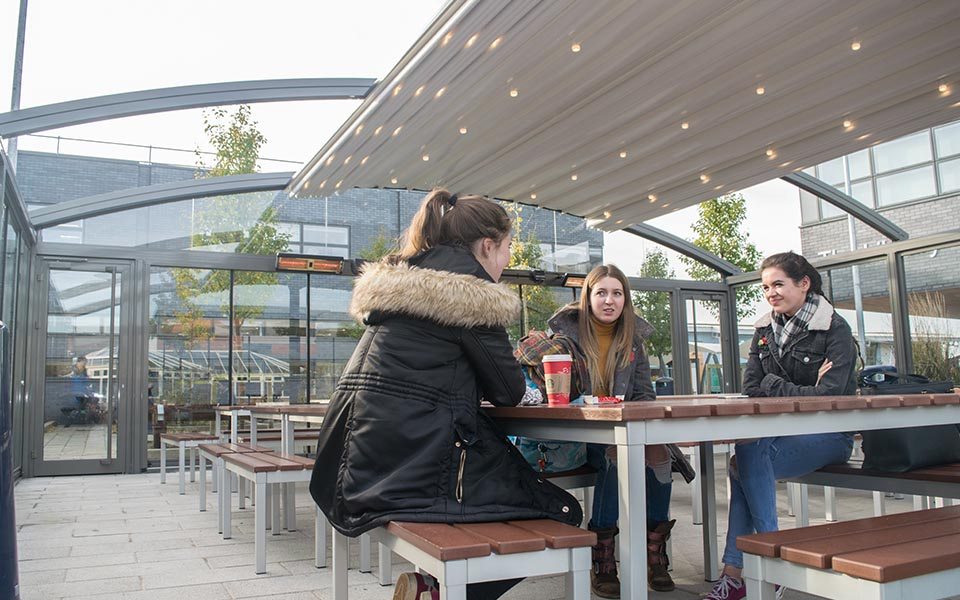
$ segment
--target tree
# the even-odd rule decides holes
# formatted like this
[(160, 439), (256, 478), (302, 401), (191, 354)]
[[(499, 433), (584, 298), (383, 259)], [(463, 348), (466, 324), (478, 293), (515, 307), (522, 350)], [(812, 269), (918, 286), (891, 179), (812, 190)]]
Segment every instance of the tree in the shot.
[[(526, 326), (527, 331), (532, 329), (541, 330), (546, 329), (548, 320), (560, 306), (550, 288), (538, 285), (526, 285), (520, 286), (510, 285), (512, 289), (519, 290), (522, 304), (522, 321)], [(522, 207), (514, 204), (504, 206), (512, 216), (514, 230), (509, 268), (528, 269), (541, 269), (543, 255), (538, 238), (531, 232), (524, 236), (523, 225)], [(521, 330), (519, 324), (508, 328), (511, 339), (518, 339), (527, 333)]]
[(397, 247), (397, 239), (391, 236), (385, 226), (381, 226), (377, 235), (373, 238), (368, 246), (359, 251), (358, 256), (367, 261), (378, 261), (388, 254), (394, 251)]
[[(670, 296), (669, 292), (655, 291), (634, 291), (633, 296), (633, 303), (639, 314), (653, 326), (654, 332), (645, 342), (648, 355), (656, 356), (659, 362), (660, 377), (666, 375), (666, 363), (664, 357), (672, 352)], [(646, 255), (640, 269), (640, 278), (671, 279), (675, 277), (674, 271), (669, 268), (669, 263), (665, 254), (659, 250), (653, 250)]]
[[(695, 245), (724, 259), (745, 271), (753, 271), (757, 269), (762, 256), (756, 246), (749, 241), (749, 234), (741, 229), (746, 216), (745, 200), (741, 194), (729, 194), (724, 197), (708, 200), (698, 206), (699, 217), (692, 227), (696, 237), (693, 241)], [(754, 286), (742, 286), (736, 291), (737, 314), (738, 322), (754, 314), (753, 305), (762, 298), (760, 290)], [(713, 269), (691, 258), (681, 257), (691, 278), (701, 281), (721, 281), (721, 275)], [(712, 303), (708, 306), (715, 317), (719, 317)]]
[[(233, 194), (205, 199), (194, 212), (192, 247), (228, 247), (239, 254), (271, 255), (288, 249), (289, 235), (277, 229), (278, 215), (272, 197), (261, 200), (266, 205), (253, 223), (246, 226), (238, 222), (238, 205), (250, 200)], [(218, 177), (256, 172), (260, 149), (266, 141), (251, 113), (250, 106), (241, 105), (231, 114), (226, 108), (220, 107), (204, 111), (204, 132), (215, 152), (213, 165), (206, 166), (198, 149), (196, 178)], [(201, 271), (180, 268), (173, 270), (177, 296), (183, 307), (175, 313), (185, 335), (201, 339), (212, 336), (212, 325), (203, 315), (196, 302), (199, 295), (228, 291), (231, 285), (231, 272), (226, 270)], [(232, 349), (241, 347), (240, 329), (245, 321), (263, 314), (270, 286), (278, 283), (278, 274), (274, 272), (234, 271), (233, 285), (244, 290), (243, 302), (234, 302)], [(229, 295), (224, 295), (223, 312), (230, 311)]]

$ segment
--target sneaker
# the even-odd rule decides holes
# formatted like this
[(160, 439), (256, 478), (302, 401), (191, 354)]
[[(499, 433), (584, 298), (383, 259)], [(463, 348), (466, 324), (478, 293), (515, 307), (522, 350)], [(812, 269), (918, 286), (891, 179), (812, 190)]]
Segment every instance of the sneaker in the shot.
[(410, 573), (404, 573), (399, 576), (395, 585), (393, 600), (439, 600), (439, 591), (424, 576), (419, 573), (408, 572)]
[(720, 578), (709, 593), (703, 596), (704, 600), (741, 600), (746, 598), (746, 587), (743, 581), (729, 576), (723, 573)]

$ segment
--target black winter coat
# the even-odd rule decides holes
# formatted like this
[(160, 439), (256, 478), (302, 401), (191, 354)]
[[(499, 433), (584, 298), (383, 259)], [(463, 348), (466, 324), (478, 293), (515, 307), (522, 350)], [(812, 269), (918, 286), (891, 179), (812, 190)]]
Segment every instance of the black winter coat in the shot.
[(352, 537), (393, 520), (453, 523), (516, 519), (550, 518), (578, 526), (583, 514), (574, 496), (541, 479), (480, 408), (481, 399), (500, 406), (516, 406), (525, 391), (524, 381), (504, 327), (514, 321), (519, 311), (518, 297), (506, 287), (494, 283), (466, 247), (439, 246), (413, 258), (409, 264), (368, 264), (352, 292), (351, 313), (366, 324), (366, 329), (340, 379), (319, 434), (317, 458), (310, 486), (312, 497), (336, 529)]
[[(818, 307), (808, 324), (806, 330), (791, 338), (780, 356), (771, 323), (772, 313), (768, 313), (755, 323), (756, 328), (743, 378), (743, 391), (747, 396), (755, 397), (852, 395), (856, 394), (856, 360), (858, 355), (850, 327), (825, 298), (821, 297)], [(833, 366), (816, 386), (819, 368), (827, 358), (833, 362)]]

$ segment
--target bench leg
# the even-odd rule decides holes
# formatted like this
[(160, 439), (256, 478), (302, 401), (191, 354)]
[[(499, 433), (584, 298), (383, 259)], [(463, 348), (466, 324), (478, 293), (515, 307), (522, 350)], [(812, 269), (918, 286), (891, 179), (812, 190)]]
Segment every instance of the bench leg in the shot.
[(466, 600), (467, 569), (466, 560), (454, 560), (443, 563), (442, 575), (437, 578), (439, 586), (440, 598), (447, 600)]
[(272, 529), (273, 535), (280, 535), (281, 531), (280, 516), (280, 510), (281, 494), (280, 485), (275, 484), (271, 485), (272, 505), (273, 510), (270, 512), (272, 519)]
[(702, 470), (700, 462), (700, 454), (695, 447), (691, 457), (691, 464), (696, 475), (692, 483), (691, 491), (692, 511), (692, 523), (695, 525), (702, 525), (703, 519), (701, 497), (701, 479), (699, 475)]
[(795, 490), (796, 492), (794, 496), (797, 502), (796, 517), (796, 527), (805, 527), (809, 525), (809, 489), (807, 484), (799, 484)]
[(255, 552), (256, 574), (262, 574), (266, 572), (266, 566), (265, 547), (266, 541), (267, 495), (266, 497), (268, 486), (265, 476), (258, 475), (257, 480), (254, 486), (254, 494), (256, 498), (255, 513)]
[(381, 586), (388, 586), (393, 583), (392, 574), (392, 551), (383, 544), (378, 544), (378, 556), (379, 564), (378, 568), (379, 572), (379, 582)]
[(787, 507), (787, 512), (788, 516), (795, 517), (796, 515), (796, 484), (787, 481), (786, 487)]
[(348, 538), (333, 528), (332, 556), (333, 576), (333, 600), (347, 600), (347, 584), (349, 560), (348, 545)]
[[(716, 581), (720, 576), (720, 556), (718, 552), (716, 497), (716, 477), (714, 457), (714, 447), (712, 442), (701, 442), (697, 451), (701, 468), (698, 477), (701, 481), (700, 486), (700, 501), (702, 508), (702, 527), (704, 562), (704, 578), (708, 581)], [(641, 516), (640, 520), (645, 524), (645, 519)], [(638, 585), (644, 585), (642, 578)]]
[(198, 448), (195, 446), (189, 449), (190, 476), (190, 482), (192, 483), (196, 481), (196, 466), (195, 464), (197, 461)]
[(296, 493), (295, 484), (286, 482), (283, 486), (283, 505), (285, 521), (285, 528), (289, 531), (296, 531)]
[(242, 510), (246, 508), (246, 502), (245, 498), (246, 494), (246, 488), (247, 486), (246, 481), (243, 477), (237, 476), (238, 500), (238, 508)]
[[(223, 539), (231, 539), (232, 535), (232, 493), (222, 493), (220, 499), (222, 503), (222, 525)], [(232, 484), (232, 480), (234, 476), (232, 472), (227, 470), (225, 473), (225, 490), (229, 491)]]
[(160, 447), (161, 445), (160, 462), (160, 483), (165, 485), (166, 481), (166, 472), (167, 464), (166, 455), (167, 445), (161, 440)]
[(224, 481), (229, 479), (224, 474), (225, 469), (223, 458), (216, 458), (215, 467), (216, 476), (219, 481), (219, 490), (217, 498), (218, 520), (218, 533), (223, 533), (224, 507), (224, 499), (229, 503), (230, 495), (230, 484), (224, 485)]
[(199, 495), (199, 512), (206, 512), (206, 469), (205, 465), (206, 461), (204, 457), (201, 455), (199, 456), (200, 466)]
[(370, 536), (365, 533), (359, 537), (360, 546), (359, 555), (359, 571), (365, 573), (369, 573), (372, 571), (371, 564), (371, 543)]
[(326, 550), (326, 529), (327, 521), (325, 516), (317, 506), (315, 509), (315, 568), (321, 568), (326, 567), (327, 563)]
[(570, 563), (565, 578), (566, 600), (590, 600), (591, 596), (590, 583), (591, 553), (591, 549), (587, 547), (581, 548), (574, 548), (570, 550)]
[(825, 519), (832, 522), (838, 520), (838, 511), (836, 493), (835, 487), (829, 486), (825, 486), (824, 489), (825, 513)]
[(211, 493), (218, 493), (219, 488), (220, 486), (218, 480), (219, 474), (217, 470), (217, 464), (215, 459), (210, 460), (211, 470)]
[(776, 600), (775, 584), (764, 581), (763, 564), (763, 560), (761, 557), (744, 553), (744, 561), (743, 578), (746, 586), (747, 596), (750, 600)]
[(884, 492), (874, 491), (873, 494), (874, 512), (874, 516), (883, 516), (885, 513), (885, 501)]
[(179, 459), (179, 495), (185, 495), (185, 472), (186, 450), (185, 442), (180, 442), (178, 445), (179, 453), (178, 451)]

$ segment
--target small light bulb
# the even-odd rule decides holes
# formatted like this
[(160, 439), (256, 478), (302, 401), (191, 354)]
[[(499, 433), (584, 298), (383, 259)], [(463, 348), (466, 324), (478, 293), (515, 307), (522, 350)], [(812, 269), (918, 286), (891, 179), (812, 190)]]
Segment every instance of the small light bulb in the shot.
[(941, 93), (947, 93), (949, 90), (949, 86), (945, 84), (940, 84), (938, 87), (938, 91)]
[(498, 37), (490, 44), (489, 49), (492, 50), (496, 49), (500, 44), (502, 41), (502, 37)]
[(762, 86), (758, 86), (756, 89), (756, 94), (759, 95), (763, 95), (765, 92), (765, 88)]
[(466, 127), (462, 127), (459, 129), (459, 133), (462, 135), (463, 135), (467, 134), (468, 130)]
[(398, 180), (396, 177), (392, 177), (391, 179), (391, 183), (393, 184), (397, 184)]
[(536, 200), (537, 198), (537, 194), (535, 193), (531, 193), (530, 195), (530, 199), (532, 200)]
[(662, 208), (666, 208), (670, 206), (670, 203), (665, 203), (661, 205)]
[(571, 51), (574, 53), (579, 53), (581, 50), (581, 46), (579, 43), (575, 43), (571, 45)]
[(509, 91), (509, 96), (514, 98), (518, 96), (520, 94), (519, 93), (518, 89), (514, 88)]
[(306, 180), (303, 185), (303, 189), (305, 190), (309, 188), (310, 181), (308, 180)]
[(610, 219), (612, 215), (612, 213), (608, 211), (604, 211), (603, 214), (604, 218), (606, 219)]
[(627, 153), (626, 151), (622, 151), (619, 153), (619, 157), (622, 159), (627, 157)]
[(318, 187), (321, 189), (324, 188), (327, 182), (326, 178), (325, 180), (324, 180), (320, 183)]
[(652, 194), (648, 194), (648, 199), (651, 203), (656, 202), (657, 198), (656, 195)]
[(335, 188), (338, 189), (340, 188), (343, 182), (342, 180), (341, 180), (336, 183)]
[(453, 36), (453, 32), (451, 31), (452, 32), (447, 32), (442, 41), (441, 44), (442, 47), (447, 45), (452, 38)]
[(774, 157), (776, 154), (774, 150), (772, 149), (767, 149), (766, 152), (766, 156), (770, 157)]
[(469, 38), (465, 45), (465, 48), (469, 48), (473, 46), (477, 40), (478, 38), (478, 34), (475, 34)]
[(400, 92), (402, 89), (402, 85), (398, 84), (393, 90), (392, 94), (393, 96), (397, 96)]
[(429, 161), (430, 158), (428, 154), (424, 154), (423, 156), (422, 154), (422, 160), (425, 162)]
[(578, 175), (576, 174), (572, 174), (570, 178), (573, 181), (577, 181), (578, 179)]
[(415, 97), (419, 97), (423, 91), (425, 86), (421, 86), (419, 87), (418, 87), (414, 94)]
[(369, 158), (369, 154), (362, 159), (360, 164), (363, 165), (364, 165), (368, 162)]
[(364, 126), (363, 124), (359, 124), (356, 128), (355, 130), (355, 134), (353, 135), (357, 135), (363, 131)]
[(404, 126), (399, 126), (393, 131), (392, 136), (398, 136), (401, 131), (403, 127)]
[(436, 93), (434, 98), (438, 98), (442, 97), (446, 90), (446, 87), (442, 87)]
[(843, 122), (843, 126), (845, 129), (849, 129), (853, 127), (853, 125), (852, 121), (848, 120), (844, 120)]
[(701, 182), (706, 183), (710, 181), (710, 177), (709, 176), (705, 174), (701, 174), (700, 177)]
[(352, 154), (344, 159), (344, 165), (348, 165), (352, 158)]
[(378, 126), (374, 131), (374, 136), (378, 136), (382, 130), (383, 128), (383, 126)]
[(685, 121), (681, 123), (681, 129), (685, 130), (689, 129), (689, 123)]
[(332, 163), (335, 157), (335, 155), (331, 155), (327, 160), (325, 164), (326, 166), (330, 166)]
[(861, 48), (861, 43), (858, 41), (854, 41), (851, 45), (851, 50), (854, 51), (859, 51)]

